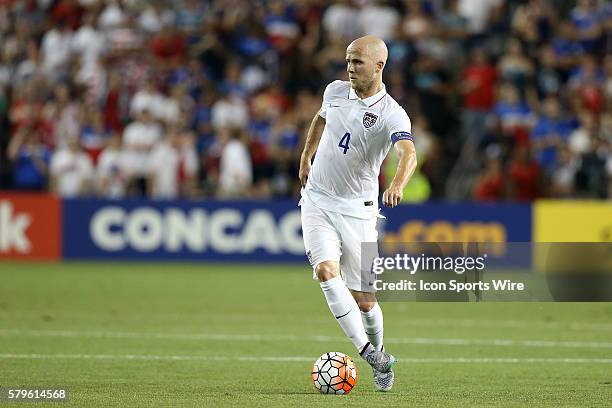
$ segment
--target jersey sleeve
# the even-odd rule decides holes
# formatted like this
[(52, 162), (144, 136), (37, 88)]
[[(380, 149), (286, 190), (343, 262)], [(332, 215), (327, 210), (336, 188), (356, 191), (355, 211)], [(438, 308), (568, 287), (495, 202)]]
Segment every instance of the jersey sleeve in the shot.
[(393, 144), (400, 140), (407, 140), (414, 141), (411, 132), (411, 122), (409, 118), (404, 109), (397, 109), (387, 118), (386, 125), (386, 129), (388, 137), (390, 137)]
[(334, 93), (334, 88), (336, 88), (338, 83), (342, 83), (340, 82), (342, 81), (336, 80), (327, 85), (324, 92), (322, 105), (319, 114), (322, 118), (326, 119), (327, 108), (328, 110), (331, 100), (331, 99)]

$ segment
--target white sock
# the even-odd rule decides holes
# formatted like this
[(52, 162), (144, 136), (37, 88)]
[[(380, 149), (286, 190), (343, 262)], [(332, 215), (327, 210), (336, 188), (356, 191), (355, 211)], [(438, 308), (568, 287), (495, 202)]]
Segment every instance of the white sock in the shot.
[(383, 323), (384, 323), (382, 310), (377, 302), (376, 304), (370, 311), (366, 312), (361, 312), (362, 319), (365, 331), (370, 342), (374, 346), (376, 350), (381, 351), (383, 347)]
[(360, 312), (357, 303), (346, 286), (340, 276), (324, 282), (319, 282), (328, 304), (330, 310), (342, 328), (347, 337), (350, 339), (360, 354), (368, 342), (368, 341), (362, 321), (360, 317)]

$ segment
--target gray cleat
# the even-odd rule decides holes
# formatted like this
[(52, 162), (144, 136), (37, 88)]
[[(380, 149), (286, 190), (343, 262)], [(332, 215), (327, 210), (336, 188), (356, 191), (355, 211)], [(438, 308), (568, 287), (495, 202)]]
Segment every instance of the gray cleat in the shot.
[(375, 386), (378, 391), (385, 392), (391, 391), (394, 381), (394, 374), (393, 369), (386, 373), (383, 373), (373, 369), (373, 377)]
[(364, 349), (361, 354), (362, 358), (371, 365), (373, 369), (381, 373), (387, 373), (391, 371), (396, 362), (395, 357), (383, 351), (378, 351), (369, 343)]

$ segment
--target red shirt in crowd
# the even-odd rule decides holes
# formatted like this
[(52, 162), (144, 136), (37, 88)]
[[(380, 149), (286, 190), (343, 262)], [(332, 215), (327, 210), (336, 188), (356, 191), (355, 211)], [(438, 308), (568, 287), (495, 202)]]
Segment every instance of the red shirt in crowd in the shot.
[(54, 6), (51, 12), (51, 20), (56, 23), (61, 22), (65, 23), (74, 30), (78, 29), (81, 23), (81, 19), (84, 13), (84, 9), (77, 1), (73, 0), (61, 0)]
[(484, 173), (476, 183), (474, 187), (474, 198), (478, 201), (488, 202), (491, 201), (501, 201), (504, 197), (505, 190), (504, 186), (505, 182), (501, 161), (495, 160), (488, 163)]
[(514, 186), (514, 199), (518, 201), (533, 201), (538, 195), (538, 183), (540, 171), (538, 164), (533, 160), (526, 161), (520, 160), (513, 160), (509, 167), (509, 172), (510, 178)]
[(494, 94), (495, 84), (497, 80), (497, 71), (495, 67), (487, 64), (483, 65), (478, 65), (474, 64), (467, 67), (463, 75), (463, 80), (475, 86), (466, 92), (464, 99), (464, 107), (469, 109), (478, 110), (490, 110), (494, 103)]
[(167, 33), (161, 33), (153, 38), (151, 42), (151, 49), (156, 56), (162, 59), (170, 60), (172, 59), (183, 60), (186, 54), (187, 48), (187, 44), (185, 39), (180, 33), (165, 32)]
[(475, 199), (482, 202), (499, 201), (503, 199), (503, 177), (500, 175), (499, 175), (483, 180), (476, 185), (474, 193)]

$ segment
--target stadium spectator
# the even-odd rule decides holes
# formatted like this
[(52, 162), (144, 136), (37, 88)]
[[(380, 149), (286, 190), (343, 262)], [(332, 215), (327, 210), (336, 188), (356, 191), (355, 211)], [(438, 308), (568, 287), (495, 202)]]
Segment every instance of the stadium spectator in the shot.
[(97, 163), (97, 159), (106, 145), (110, 135), (104, 124), (104, 119), (100, 110), (89, 107), (85, 109), (84, 115), (85, 117), (82, 124), (80, 136), (80, 143), (84, 150), (90, 157), (93, 163)]
[(580, 57), (584, 53), (584, 49), (581, 44), (577, 41), (574, 28), (570, 22), (566, 20), (559, 22), (556, 34), (553, 39), (552, 45), (556, 56), (558, 60), (558, 67), (561, 71), (561, 72), (565, 81), (569, 73), (575, 66), (578, 62)]
[(149, 170), (149, 156), (152, 148), (162, 137), (162, 131), (160, 126), (154, 119), (150, 110), (145, 108), (134, 122), (130, 123), (125, 129), (123, 135), (123, 139), (124, 153), (127, 166), (127, 172), (130, 179), (130, 190), (137, 195), (146, 195), (147, 191), (147, 186), (146, 182)]
[(540, 66), (536, 73), (536, 81), (537, 95), (540, 100), (549, 96), (560, 96), (563, 91), (563, 79), (558, 69), (558, 61), (554, 53), (554, 49), (549, 45), (544, 45), (539, 51), (539, 58)]
[(127, 165), (123, 151), (121, 137), (116, 133), (109, 138), (106, 148), (100, 154), (96, 169), (96, 191), (99, 197), (110, 199), (119, 199), (125, 197), (128, 191), (128, 178)]
[(282, 0), (270, 0), (267, 4), (267, 15), (265, 19), (265, 27), (270, 43), (277, 49), (280, 54), (288, 54), (295, 45), (295, 42), (298, 38), (300, 31), (295, 13), (295, 9)]
[(447, 45), (451, 48), (452, 60), (458, 63), (457, 69), (461, 68), (467, 56), (464, 55), (466, 47), (466, 41), (469, 37), (468, 24), (468, 20), (459, 13), (460, 0), (448, 0), (448, 8), (443, 9), (435, 16), (437, 21), (438, 27), (442, 36), (446, 41)]
[(68, 72), (68, 62), (72, 51), (73, 31), (65, 21), (60, 21), (53, 28), (45, 33), (42, 40), (41, 48), (43, 69), (48, 77), (53, 81), (64, 79)]
[[(34, 78), (42, 78), (45, 74), (42, 67), (41, 58), (38, 46), (34, 40), (30, 40), (27, 44), (26, 54), (25, 58), (18, 64), (12, 75), (12, 80), (14, 84), (22, 84)], [(5, 81), (9, 81), (8, 77)]]
[(248, 149), (244, 141), (244, 133), (239, 130), (235, 130), (223, 129), (218, 135), (222, 145), (220, 157), (219, 180), (219, 196), (227, 198), (245, 197), (249, 195), (253, 177), (253, 171)]
[(509, 196), (512, 200), (522, 202), (528, 202), (533, 200), (540, 195), (540, 169), (538, 164), (531, 156), (529, 145), (526, 143), (521, 143), (514, 151), (514, 157), (508, 166)]
[(73, 52), (80, 56), (82, 63), (87, 66), (91, 64), (97, 63), (100, 58), (107, 52), (107, 48), (106, 39), (102, 32), (97, 28), (97, 17), (93, 12), (89, 12), (84, 15), (83, 23), (74, 34), (71, 46)]
[(472, 50), (470, 57), (470, 62), (466, 68), (462, 75), (462, 81), (460, 85), (460, 90), (464, 96), (462, 119), (462, 135), (464, 140), (468, 140), (472, 143), (479, 143), (482, 139), (484, 135), (486, 117), (493, 106), (494, 100), (495, 87), (498, 76), (496, 67), (489, 62), (488, 56), (483, 48), (477, 47)]
[(595, 135), (591, 135), (590, 149), (580, 157), (580, 165), (576, 174), (576, 195), (585, 198), (596, 198), (600, 199), (607, 198), (609, 193), (609, 178), (607, 168), (607, 162), (610, 152), (601, 139), (597, 138)]
[(240, 129), (244, 129), (248, 126), (249, 120), (249, 115), (248, 108), (241, 93), (235, 90), (227, 93), (212, 106), (211, 116), (211, 121), (214, 129), (217, 131), (224, 128)]
[(553, 197), (569, 198), (575, 195), (575, 187), (576, 175), (579, 163), (579, 159), (574, 155), (572, 153), (567, 146), (562, 146), (558, 152), (558, 159), (556, 168), (554, 169), (550, 187), (549, 195)]
[(197, 155), (191, 139), (188, 135), (182, 134), (178, 128), (172, 126), (167, 129), (164, 139), (160, 140), (152, 147), (148, 162), (148, 179), (150, 196), (155, 199), (176, 199), (180, 197), (185, 198), (193, 196), (193, 187), (197, 170)]
[(72, 136), (66, 138), (66, 145), (58, 148), (53, 154), (50, 165), (50, 191), (51, 191), (65, 198), (72, 198), (89, 195), (92, 191), (92, 185), (94, 174), (94, 168), (91, 160), (87, 154), (81, 149), (78, 137)]
[(163, 7), (163, 3), (159, 1), (154, 1), (152, 2), (147, 2), (146, 4), (137, 18), (137, 25), (139, 29), (146, 33), (154, 33), (160, 31), (163, 26), (171, 25), (174, 21), (175, 17), (171, 10)]
[(406, 15), (401, 23), (402, 29), (406, 35), (407, 39), (418, 44), (419, 43), (434, 35), (434, 30), (435, 26), (430, 15), (426, 14), (422, 2), (418, 1), (410, 1), (406, 2)]
[(357, 22), (361, 35), (375, 35), (386, 41), (392, 38), (396, 28), (401, 23), (401, 16), (398, 10), (384, 3), (384, 1), (378, 0), (372, 0), (360, 9), (358, 13)]
[(123, 56), (125, 52), (139, 50), (143, 47), (143, 38), (141, 34), (134, 30), (129, 19), (122, 19), (105, 27), (105, 32), (109, 54), (112, 56)]
[(51, 7), (50, 20), (55, 23), (60, 22), (64, 22), (73, 30), (78, 29), (81, 23), (81, 19), (85, 9), (75, 0), (59, 0)]
[(413, 83), (417, 93), (419, 101), (419, 109), (429, 124), (429, 127), (432, 132), (442, 138), (451, 139), (455, 129), (456, 122), (455, 111), (451, 106), (450, 95), (451, 97), (454, 87), (450, 73), (447, 68), (442, 56), (433, 54), (423, 53), (415, 65), (414, 70)]
[(576, 5), (570, 13), (569, 17), (576, 31), (578, 41), (585, 51), (592, 53), (598, 52), (601, 49), (603, 26), (597, 0), (577, 0)]
[(127, 109), (122, 109), (123, 101), (127, 100), (127, 90), (121, 86), (121, 76), (116, 72), (112, 72), (109, 74), (107, 95), (104, 99), (102, 108), (104, 113), (104, 119), (107, 129), (116, 132), (121, 132), (123, 129), (123, 124), (127, 115)]
[(322, 49), (314, 56), (316, 67), (323, 81), (332, 81), (341, 78), (344, 74), (346, 69), (345, 54), (345, 43), (340, 39), (334, 38)]
[(543, 111), (531, 133), (530, 138), (532, 145), (535, 150), (535, 156), (537, 161), (547, 175), (550, 176), (551, 170), (557, 166), (557, 151), (563, 146), (567, 145), (570, 134), (576, 127), (576, 122), (573, 118), (562, 115), (561, 106), (556, 98), (550, 97), (543, 102)]
[(571, 153), (578, 156), (591, 150), (591, 142), (594, 137), (598, 137), (596, 122), (594, 115), (588, 111), (583, 111), (579, 117), (579, 121), (580, 125), (570, 133), (568, 141), (568, 146)]
[(150, 47), (153, 53), (164, 68), (175, 67), (184, 62), (187, 54), (187, 43), (183, 34), (171, 26), (163, 26), (161, 31), (154, 35), (150, 43)]
[(502, 133), (514, 142), (520, 142), (526, 140), (531, 129), (534, 126), (536, 119), (531, 107), (522, 99), (520, 93), (514, 85), (507, 83), (503, 83), (499, 88), (499, 100), (493, 107), (492, 112), (500, 121)]
[(273, 161), (274, 170), (271, 185), (274, 196), (283, 197), (291, 197), (293, 192), (292, 187), (293, 176), (297, 171), (296, 165), (299, 161), (298, 155), (300, 144), (300, 135), (299, 130), (296, 125), (296, 120), (293, 113), (288, 113), (280, 116), (274, 127), (270, 130), (270, 140), (268, 146), (269, 155)]
[(580, 101), (584, 107), (597, 114), (600, 112), (603, 106), (603, 87), (605, 80), (605, 74), (603, 69), (599, 65), (594, 57), (590, 56), (584, 56), (581, 60), (579, 67), (574, 70), (569, 79), (568, 84), (571, 94), (571, 98)]
[[(13, 136), (26, 126), (32, 126), (38, 130), (42, 130), (44, 124), (39, 113), (43, 110), (44, 104), (39, 94), (31, 81), (26, 83), (15, 86), (13, 90), (12, 100), (10, 101), (8, 109), (8, 116)], [(50, 137), (43, 138), (44, 142), (51, 147), (54, 145)]]
[(322, 20), (322, 25), (328, 37), (338, 41), (348, 42), (349, 41), (357, 36), (357, 25), (355, 24), (358, 14), (358, 10), (351, 4), (351, 0), (339, 0), (341, 1), (336, 1), (325, 10)]
[(139, 88), (130, 101), (130, 115), (134, 118), (138, 117), (145, 109), (152, 113), (153, 116), (159, 119), (164, 118), (163, 95), (159, 91), (152, 78), (148, 78), (143, 81), (143, 85)]
[(119, 27), (126, 22), (127, 18), (126, 12), (124, 10), (120, 1), (116, 0), (106, 0), (106, 5), (102, 11), (99, 16), (99, 26), (104, 30), (108, 30)]
[(527, 96), (528, 86), (532, 83), (535, 68), (533, 63), (525, 54), (519, 40), (515, 38), (510, 38), (507, 43), (506, 53), (502, 55), (498, 63), (498, 69), (501, 79), (514, 85), (519, 91), (522, 98)]
[[(198, 0), (183, 0), (178, 2), (177, 2), (173, 20), (175, 26), (184, 33), (188, 35), (195, 35), (196, 32), (200, 27), (207, 11), (204, 5), (204, 3)], [(170, 26), (170, 24), (166, 24), (165, 26)]]
[(199, 99), (193, 110), (193, 114), (191, 118), (191, 128), (196, 132), (196, 145), (198, 153), (201, 154), (211, 146), (215, 136), (212, 124), (212, 104), (214, 100), (214, 95), (210, 92), (201, 92)]
[(496, 14), (501, 13), (504, 1), (500, 0), (459, 0), (458, 11), (460, 15), (468, 21), (468, 30), (474, 35), (484, 34), (490, 22), (494, 18)]
[(505, 178), (501, 161), (498, 157), (488, 159), (484, 171), (479, 176), (474, 185), (474, 197), (477, 201), (486, 202), (503, 200), (506, 196), (505, 187), (507, 183)]
[(47, 188), (47, 184), (49, 172), (49, 164), (51, 156), (51, 152), (41, 141), (39, 132), (32, 128), (28, 127), (24, 127), (13, 136), (8, 147), (7, 155), (8, 159), (12, 164), (12, 179), (13, 187), (20, 190), (35, 190), (42, 191)]
[(74, 66), (76, 70), (74, 77), (75, 86), (76, 85), (81, 88), (83, 95), (82, 99), (85, 104), (92, 106), (97, 106), (103, 100), (106, 95), (107, 88), (106, 79), (106, 69), (103, 64), (102, 60), (87, 62), (76, 58)]
[(556, 21), (556, 16), (550, 3), (546, 0), (530, 0), (517, 6), (512, 17), (512, 31), (524, 44), (528, 44), (530, 48), (540, 45), (550, 38), (552, 29)]
[(53, 89), (53, 98), (46, 104), (45, 109), (52, 123), (53, 133), (53, 145), (61, 147), (67, 144), (67, 139), (80, 136), (81, 130), (81, 121), (83, 110), (81, 101), (76, 96), (78, 91), (72, 83), (60, 82)]

